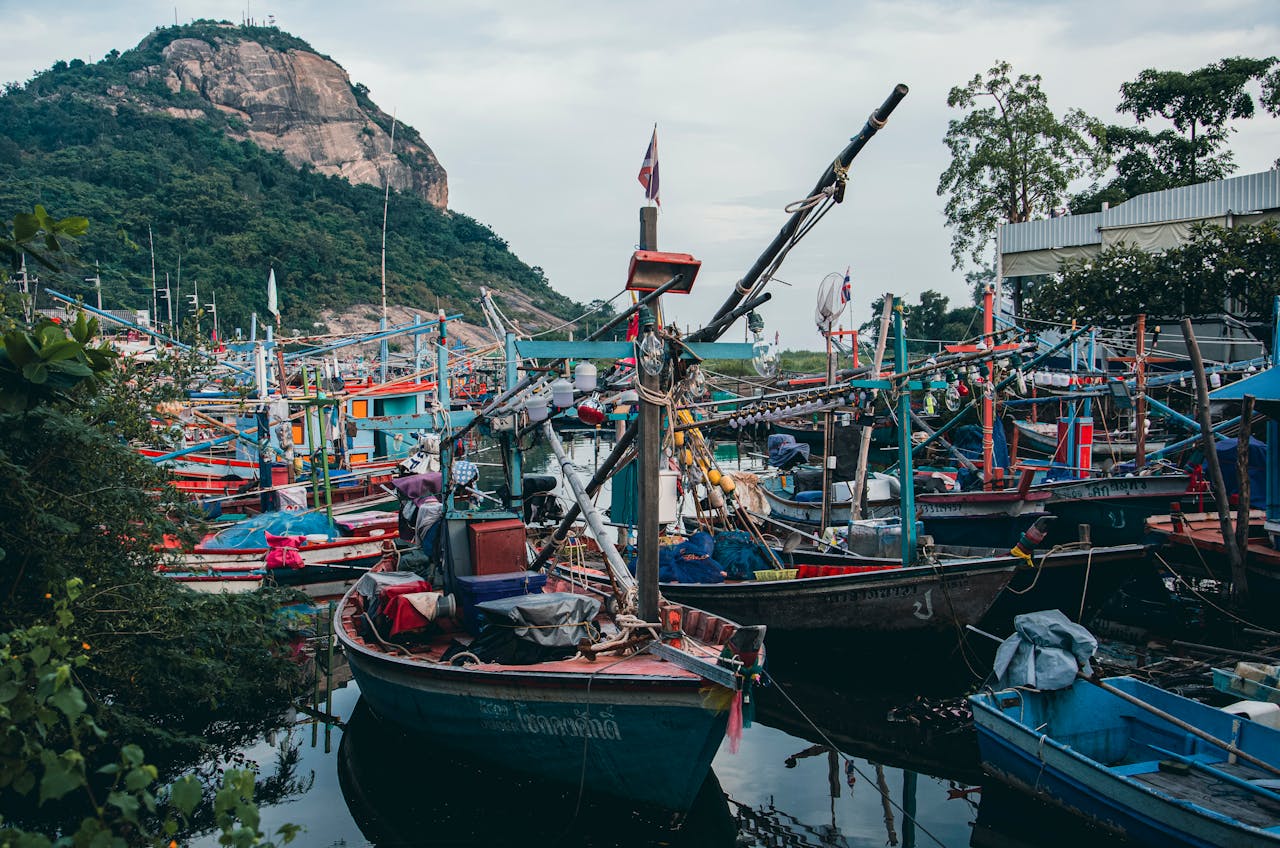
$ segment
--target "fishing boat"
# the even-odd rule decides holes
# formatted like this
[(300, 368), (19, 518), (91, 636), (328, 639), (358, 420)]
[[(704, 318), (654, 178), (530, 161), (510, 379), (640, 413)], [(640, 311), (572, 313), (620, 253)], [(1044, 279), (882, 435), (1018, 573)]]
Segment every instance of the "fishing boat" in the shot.
[(1091, 539), (1095, 544), (1110, 545), (1140, 542), (1146, 534), (1145, 522), (1150, 516), (1168, 513), (1172, 504), (1191, 506), (1192, 498), (1200, 496), (1194, 476), (1178, 470), (1162, 469), (1157, 473), (1116, 476), (1092, 476), (1037, 483), (1032, 489), (1050, 493), (1045, 509), (1059, 519), (1050, 535), (1050, 542), (1074, 540), (1078, 526), (1089, 525)]
[[(1028, 488), (985, 491), (917, 492), (914, 497), (915, 513), (918, 520), (924, 522), (924, 532), (940, 544), (964, 544), (978, 546), (1011, 547), (1032, 523), (1045, 512), (1052, 493)], [(821, 492), (794, 492), (796, 475), (781, 475), (764, 480), (762, 489), (769, 503), (771, 514), (784, 521), (806, 527), (820, 526), (822, 513)], [(876, 474), (869, 479), (867, 518), (897, 518), (901, 512), (898, 482), (888, 475)], [(829, 526), (847, 524), (851, 517), (851, 502), (848, 484), (836, 484), (836, 498), (829, 503)]]
[[(1105, 461), (1111, 465), (1133, 460), (1137, 455), (1137, 443), (1131, 433), (1097, 433), (1094, 437), (1092, 454), (1095, 468)], [(1057, 424), (1016, 420), (1015, 424), (1020, 439), (1025, 446), (1052, 457), (1058, 452), (1060, 436)], [(1149, 454), (1158, 453), (1164, 450), (1168, 442), (1157, 439), (1145, 443), (1145, 451)]]
[[(452, 662), (444, 655), (460, 634), (447, 632), (428, 642), (405, 649), (381, 636), (361, 637), (359, 623), (367, 612), (354, 588), (339, 603), (337, 635), (364, 698), (380, 716), (476, 760), (575, 787), (587, 779), (590, 793), (632, 801), (637, 805), (682, 813), (688, 810), (706, 776), (729, 720), (728, 700), (736, 687), (733, 668), (721, 668), (720, 684), (651, 652), (640, 652), (618, 658), (579, 654), (557, 660), (528, 664)], [(740, 629), (726, 619), (673, 605), (665, 613), (682, 622), (682, 629), (707, 669), (715, 668), (716, 659)], [(548, 586), (557, 596), (577, 594), (582, 589), (554, 579)], [(599, 614), (592, 619), (602, 632), (618, 635), (608, 617)], [(598, 596), (578, 594), (599, 609)], [(723, 692), (719, 705), (707, 693), (713, 690)]]
[[(1207, 513), (1175, 513), (1153, 516), (1146, 521), (1146, 528), (1160, 544), (1159, 554), (1184, 577), (1212, 580), (1228, 586), (1232, 579), (1218, 513)], [(1273, 547), (1272, 538), (1268, 531), (1267, 510), (1255, 509), (1249, 511), (1246, 543), (1243, 553), (1243, 565), (1248, 586), (1249, 609), (1268, 624), (1277, 622), (1276, 602), (1280, 600), (1280, 551)]]
[[(1105, 682), (1133, 701), (1083, 679), (1057, 692), (1024, 688), (985, 691), (971, 697), (984, 771), (1014, 788), (1080, 815), (1110, 832), (1150, 846), (1272, 846), (1280, 844), (1280, 795), (1275, 790), (1280, 758), (1280, 732), (1130, 678), (1112, 678)], [(1274, 767), (1268, 771), (1246, 760), (1246, 756)], [(1220, 740), (1220, 745), (1211, 743), (1187, 728)], [(1134, 702), (1154, 707), (1161, 715)]]
[[(772, 260), (759, 260), (705, 327), (678, 339), (657, 324), (656, 302), (665, 292), (690, 291), (700, 263), (690, 255), (656, 251), (656, 206), (642, 210), (640, 248), (632, 257), (627, 282), (638, 300), (579, 342), (505, 339), (506, 389), (478, 410), (453, 413), (441, 426), (440, 473), (448, 481), (457, 442), (481, 424), (503, 445), (512, 510), (455, 509), (455, 486), (443, 493), (444, 513), (436, 547), (431, 549), (433, 584), (391, 594), (389, 575), (367, 575), (338, 603), (336, 632), (362, 694), (377, 715), (445, 747), (510, 770), (683, 816), (704, 783), (712, 758), (762, 669), (764, 626), (746, 625), (663, 598), (658, 588), (657, 564), (662, 405), (654, 398), (669, 391), (688, 399), (690, 370), (701, 357), (750, 359), (756, 355), (751, 344), (716, 344), (733, 322), (769, 296), (749, 290)], [(561, 410), (593, 402), (597, 375), (574, 372), (574, 383), (558, 377), (568, 358), (614, 359), (635, 356), (636, 418), (597, 473), (612, 467), (635, 436), (640, 512), (636, 577), (631, 575), (604, 527), (588, 487), (581, 484), (549, 417), (549, 405)], [(579, 509), (604, 555), (609, 584), (606, 590), (538, 572), (540, 561), (529, 562), (518, 502), (523, 499), (518, 434), (537, 428), (558, 459)], [(854, 158), (907, 92), (899, 85), (825, 171), (815, 190), (829, 196)], [(425, 622), (414, 639), (396, 638), (403, 598), (412, 595)], [(777, 259), (810, 212), (808, 207), (794, 213), (765, 254)], [(640, 338), (634, 343), (603, 342), (604, 334), (635, 314)], [(517, 375), (520, 358), (550, 360)], [(481, 587), (502, 586), (503, 594), (480, 601)], [(441, 381), (438, 404), (450, 409), (449, 385)], [(448, 349), (438, 345), (438, 373), (446, 373)]]

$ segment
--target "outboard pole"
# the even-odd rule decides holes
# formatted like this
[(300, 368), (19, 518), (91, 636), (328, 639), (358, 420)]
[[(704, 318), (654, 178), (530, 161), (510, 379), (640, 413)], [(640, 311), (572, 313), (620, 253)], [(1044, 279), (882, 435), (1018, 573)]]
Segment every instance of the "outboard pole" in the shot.
[[(883, 127), (894, 110), (908, 92), (908, 86), (900, 83), (893, 90), (889, 96), (868, 118), (866, 123), (859, 133), (850, 139), (849, 143), (826, 169), (811, 192), (810, 196), (823, 194), (844, 177), (848, 167), (868, 141)], [(709, 323), (713, 325), (732, 310), (751, 292), (752, 288), (763, 273), (791, 241), (812, 211), (812, 206), (799, 210), (793, 214), (754, 264), (739, 281)], [(728, 326), (722, 326), (713, 338), (705, 340), (714, 342)]]

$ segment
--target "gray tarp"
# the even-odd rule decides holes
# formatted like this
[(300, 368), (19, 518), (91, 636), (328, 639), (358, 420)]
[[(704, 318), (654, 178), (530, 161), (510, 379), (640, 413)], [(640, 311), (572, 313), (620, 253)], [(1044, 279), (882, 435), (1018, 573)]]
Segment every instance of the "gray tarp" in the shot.
[(551, 647), (574, 647), (583, 639), (593, 637), (587, 626), (599, 612), (601, 603), (598, 599), (582, 595), (561, 592), (517, 596), (484, 602), (476, 605), (491, 624), (513, 628), (516, 637), (539, 645)]
[(364, 598), (367, 607), (382, 587), (418, 581), (423, 579), (419, 574), (412, 572), (398, 572), (367, 572), (359, 580), (356, 585), (356, 592)]
[(993, 667), (1000, 688), (1024, 686), (1045, 690), (1063, 689), (1071, 685), (1079, 673), (1092, 677), (1092, 670), (1089, 661), (1097, 649), (1097, 640), (1087, 629), (1070, 621), (1058, 609), (1018, 615), (1014, 619), (1015, 634), (1004, 640), (997, 651)]

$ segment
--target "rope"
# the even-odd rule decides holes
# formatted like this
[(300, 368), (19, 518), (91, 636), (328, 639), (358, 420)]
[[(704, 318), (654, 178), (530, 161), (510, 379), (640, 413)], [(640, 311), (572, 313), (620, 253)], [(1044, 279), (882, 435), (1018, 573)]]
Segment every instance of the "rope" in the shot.
[(1079, 612), (1077, 618), (1077, 623), (1082, 623), (1089, 584), (1090, 581), (1093, 547), (1090, 547), (1088, 553), (1080, 606)]
[[(762, 673), (776, 689), (796, 711), (813, 729), (830, 749), (837, 752), (844, 761), (847, 767), (851, 767), (865, 780), (870, 784), (872, 780), (866, 773), (859, 768), (854, 760), (839, 750), (828, 736), (795, 702), (781, 685), (767, 672)], [(880, 789), (880, 793), (883, 799), (890, 804), (903, 816), (904, 820), (911, 820), (919, 830), (926, 835), (942, 848), (946, 848), (945, 844), (914, 817), (910, 816), (897, 802), (893, 801), (891, 795)]]

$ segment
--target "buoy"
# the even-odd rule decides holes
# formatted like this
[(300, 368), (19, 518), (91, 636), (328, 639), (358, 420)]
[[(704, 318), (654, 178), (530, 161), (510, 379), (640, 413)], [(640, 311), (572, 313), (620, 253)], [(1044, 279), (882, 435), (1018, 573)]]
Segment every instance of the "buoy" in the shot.
[(734, 481), (729, 476), (723, 476), (718, 483), (720, 487), (727, 495), (734, 491), (735, 487)]
[(722, 476), (718, 469), (712, 468), (706, 475), (708, 482), (713, 486), (719, 485), (721, 481)]
[(684, 446), (685, 441), (685, 435), (683, 431), (678, 431), (674, 433), (674, 444), (678, 447)]

